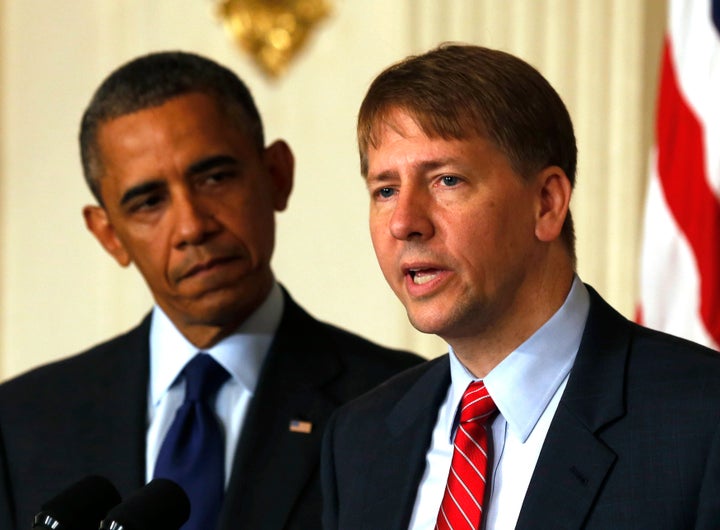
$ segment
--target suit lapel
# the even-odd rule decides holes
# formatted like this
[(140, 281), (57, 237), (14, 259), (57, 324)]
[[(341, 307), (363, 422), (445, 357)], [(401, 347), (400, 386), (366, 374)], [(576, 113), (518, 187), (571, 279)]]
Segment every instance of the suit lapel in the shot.
[(608, 448), (597, 435), (602, 427), (622, 416), (625, 412), (623, 393), (625, 385), (625, 365), (629, 346), (630, 323), (605, 303), (595, 291), (588, 287), (591, 297), (590, 312), (577, 357), (565, 390), (551, 424), (528, 489), (516, 527), (517, 530), (544, 528), (573, 529), (581, 528), (616, 458), (615, 453)]
[(388, 435), (378, 441), (378, 448), (368, 461), (367, 476), (363, 483), (372, 486), (365, 489), (363, 505), (366, 513), (361, 517), (367, 528), (381, 528), (385, 530), (403, 530), (408, 527), (414, 506), (417, 491), (425, 469), (427, 451), (429, 447), (439, 408), (446, 394), (450, 382), (449, 365), (447, 355), (429, 363), (429, 368), (397, 403), (385, 420)]
[[(286, 295), (283, 319), (265, 363), (239, 441), (220, 525), (220, 529), (251, 528), (255, 530), (284, 528), (289, 516), (310, 483), (318, 480), (319, 455), (323, 428), (330, 415), (338, 404), (322, 391), (322, 387), (342, 371), (336, 356), (315, 344), (318, 335), (323, 333), (322, 328)], [(312, 424), (310, 433), (293, 432), (290, 428), (291, 419)], [(319, 512), (320, 498), (309, 500), (303, 498), (303, 502), (315, 502)], [(278, 485), (277, 477), (283, 477), (282, 483)]]

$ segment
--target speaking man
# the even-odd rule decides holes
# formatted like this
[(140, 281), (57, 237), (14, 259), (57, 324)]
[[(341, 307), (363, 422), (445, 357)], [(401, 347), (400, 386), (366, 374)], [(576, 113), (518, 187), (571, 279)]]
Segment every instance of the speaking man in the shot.
[(338, 412), (326, 432), (323, 465), (325, 530), (512, 529), (718, 529), (720, 522), (720, 355), (693, 343), (638, 326), (621, 316), (576, 275), (573, 226), (569, 208), (576, 168), (576, 145), (570, 117), (558, 94), (534, 68), (510, 54), (476, 46), (446, 45), (387, 68), (371, 85), (359, 111), (358, 128), (361, 167), (370, 195), (370, 230), (380, 267), (416, 329), (441, 336), (450, 346), (449, 354), (401, 374)]

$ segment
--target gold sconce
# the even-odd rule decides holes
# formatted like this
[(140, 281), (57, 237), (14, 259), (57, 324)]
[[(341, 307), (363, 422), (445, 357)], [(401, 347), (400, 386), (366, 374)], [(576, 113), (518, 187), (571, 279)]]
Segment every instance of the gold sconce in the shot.
[(241, 48), (248, 53), (267, 75), (274, 78), (280, 76), (287, 68), (289, 64), (303, 46), (318, 23), (330, 13), (329, 0), (219, 0), (218, 12), (226, 29)]

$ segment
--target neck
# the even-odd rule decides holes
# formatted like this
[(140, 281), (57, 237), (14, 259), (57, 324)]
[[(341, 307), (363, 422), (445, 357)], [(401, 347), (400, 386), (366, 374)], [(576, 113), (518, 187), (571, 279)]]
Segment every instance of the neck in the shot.
[(190, 314), (170, 311), (161, 306), (166, 315), (181, 334), (194, 346), (200, 350), (207, 350), (234, 333), (265, 304), (272, 290), (272, 281), (267, 288), (259, 292), (258, 296), (250, 303), (245, 299), (224, 305), (208, 306), (207, 310), (199, 311), (194, 314)]
[(494, 368), (529, 338), (557, 312), (565, 301), (570, 291), (575, 273), (569, 263), (566, 267), (550, 269), (552, 273), (542, 275), (542, 281), (532, 284), (531, 288), (521, 289), (516, 295), (517, 302), (507, 318), (495, 321), (485, 330), (465, 336), (445, 338), (463, 365), (477, 378), (483, 378)]
[(203, 326), (201, 325), (189, 327), (185, 327), (181, 332), (185, 338), (199, 350), (207, 350), (215, 345), (225, 338), (229, 336), (242, 324), (244, 320), (230, 326)]

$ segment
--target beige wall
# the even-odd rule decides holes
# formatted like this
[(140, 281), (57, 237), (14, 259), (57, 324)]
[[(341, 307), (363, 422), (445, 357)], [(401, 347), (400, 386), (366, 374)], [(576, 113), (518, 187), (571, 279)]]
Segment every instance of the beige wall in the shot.
[(305, 52), (281, 81), (268, 81), (229, 40), (214, 15), (211, 0), (0, 0), (0, 380), (37, 364), (75, 352), (135, 324), (152, 303), (136, 271), (119, 269), (85, 231), (79, 210), (90, 198), (82, 181), (76, 146), (77, 122), (91, 92), (110, 69), (142, 52), (164, 49), (185, 49), (208, 55), (233, 68), (251, 86), (265, 119), (268, 139), (284, 137), (294, 149), (297, 160), (296, 188), (288, 211), (279, 216), (278, 246), (274, 263), (278, 277), (312, 313), (386, 344), (411, 348), (431, 357), (445, 351), (441, 340), (415, 333), (378, 271), (369, 242), (366, 218), (367, 200), (358, 168), (353, 129), (356, 110), (371, 78), (390, 63), (446, 40), (462, 40), (506, 49), (531, 61), (552, 81), (566, 101), (575, 120), (580, 151), (578, 186), (573, 205), (577, 225), (580, 274), (628, 316), (632, 315), (636, 289), (636, 267), (647, 156), (651, 135), (657, 66), (664, 22), (664, 2), (649, 0), (335, 0), (334, 16), (323, 24)]

